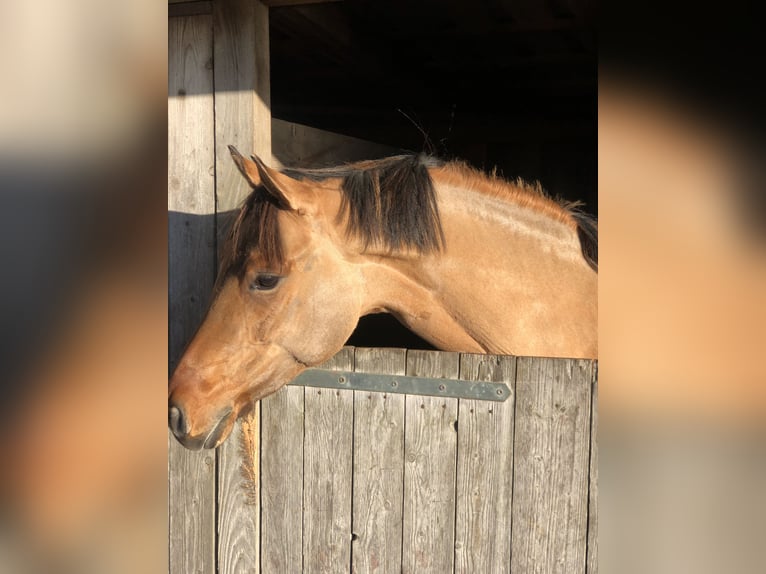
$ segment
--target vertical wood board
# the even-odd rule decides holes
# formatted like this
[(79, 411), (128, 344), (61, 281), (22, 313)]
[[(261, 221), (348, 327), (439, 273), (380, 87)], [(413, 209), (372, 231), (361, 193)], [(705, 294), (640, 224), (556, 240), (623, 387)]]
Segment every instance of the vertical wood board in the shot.
[(512, 394), (506, 401), (501, 403), (464, 399), (459, 399), (457, 470), (455, 572), (468, 574), (476, 572), (489, 573), (508, 572), (510, 561), (513, 469), (514, 391), (516, 359), (512, 357), (496, 357), (481, 355), (461, 355), (461, 379), (500, 382), (508, 384)]
[[(217, 449), (218, 457), (218, 570), (220, 574), (258, 573), (260, 569), (259, 556), (260, 546), (259, 542), (258, 483), (246, 480), (243, 474), (243, 466), (247, 466), (258, 476), (259, 459), (257, 445), (243, 443), (243, 436), (250, 435), (251, 439), (259, 435), (252, 432), (241, 421), (236, 424), (229, 438)], [(257, 405), (252, 421), (258, 421)], [(245, 448), (250, 454), (244, 453)]]
[(304, 388), (285, 386), (276, 393), (261, 401), (262, 417), (261, 468), (261, 556), (263, 572), (301, 572), (303, 559), (304, 413)]
[[(402, 553), (402, 513), (404, 458), (404, 395), (354, 391), (354, 463), (352, 573), (401, 573)], [(365, 373), (383, 373), (403, 376), (406, 371), (406, 351), (402, 349), (357, 349), (355, 355), (355, 371)]]
[(591, 450), (590, 467), (589, 504), (588, 527), (587, 560), (586, 574), (598, 574), (598, 406), (598, 382), (597, 378), (598, 366), (594, 363), (593, 368), (592, 402), (591, 413), (592, 421), (591, 425), (590, 446)]
[[(353, 412), (353, 391), (306, 387), (305, 392), (305, 411), (303, 525), (304, 539), (303, 558), (303, 571), (307, 573), (348, 573), (351, 555), (351, 511)], [(325, 364), (323, 368), (342, 370), (353, 370), (353, 348), (345, 348)]]
[(215, 571), (215, 530), (216, 526), (215, 505), (215, 453), (208, 451), (190, 451), (181, 446), (169, 432), (169, 570), (171, 574), (203, 573)]
[[(212, 72), (206, 67), (212, 55), (212, 33), (210, 17), (196, 16), (170, 20), (168, 34), (168, 220), (168, 255), (169, 341), (170, 367), (174, 367), (184, 347), (203, 317), (214, 277), (214, 220), (215, 204), (213, 168), (213, 117)], [(196, 94), (207, 91), (207, 95)]]
[[(268, 10), (259, 0), (221, 0), (214, 3), (215, 61), (215, 118), (216, 194), (219, 215), (237, 209), (251, 190), (231, 158), (228, 145), (235, 145), (246, 158), (255, 153), (267, 162), (271, 162), (271, 132), (268, 19)], [(219, 218), (219, 245), (223, 241), (230, 217)]]
[[(231, 211), (238, 207), (251, 190), (239, 173), (230, 156), (228, 144), (237, 145), (242, 153), (270, 154), (268, 10), (257, 0), (220, 0), (213, 3), (215, 104), (215, 123), (216, 229), (217, 249), (221, 248), (228, 226)], [(227, 518), (219, 523), (219, 568), (221, 572), (258, 572), (260, 565), (260, 495), (249, 501), (242, 495), (240, 466), (236, 464), (238, 446), (231, 437), (221, 448), (219, 482), (227, 490), (220, 496), (220, 518)], [(255, 449), (260, 449), (260, 407), (255, 408), (250, 437)], [(260, 493), (260, 451), (253, 454), (256, 493)]]
[[(454, 557), (455, 483), (457, 436), (455, 425), (457, 418), (457, 399), (441, 397), (407, 396), (405, 407), (405, 462), (403, 518), (403, 561), (402, 572), (414, 574), (424, 572), (452, 572)], [(457, 378), (459, 373), (459, 354), (425, 351), (409, 351), (407, 357), (407, 375), (443, 378)]]
[(519, 572), (570, 574), (585, 571), (587, 532), (590, 419), (592, 362), (584, 360), (517, 358), (516, 411), (514, 446), (514, 487), (512, 547), (512, 571)]
[[(168, 26), (168, 154), (169, 266), (169, 360), (172, 369), (203, 315), (214, 276), (214, 230), (213, 217), (215, 202), (213, 182), (213, 117), (212, 72), (207, 66), (212, 56), (212, 24), (209, 15), (170, 19)], [(185, 449), (168, 433), (169, 492), (169, 571), (174, 574), (215, 572), (215, 454), (210, 452), (192, 452)]]

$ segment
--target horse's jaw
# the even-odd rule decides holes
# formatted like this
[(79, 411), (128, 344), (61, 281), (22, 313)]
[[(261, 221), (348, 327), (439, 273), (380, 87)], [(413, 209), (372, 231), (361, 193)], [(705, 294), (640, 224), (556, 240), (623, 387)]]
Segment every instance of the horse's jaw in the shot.
[(406, 327), (441, 350), (471, 353), (487, 353), (487, 349), (466, 329), (464, 324), (450, 313), (434, 287), (429, 268), (437, 256), (421, 257), (409, 260), (398, 257), (389, 259), (376, 255), (365, 262), (362, 269), (364, 279), (366, 300), (363, 307), (363, 314), (385, 312), (391, 314)]

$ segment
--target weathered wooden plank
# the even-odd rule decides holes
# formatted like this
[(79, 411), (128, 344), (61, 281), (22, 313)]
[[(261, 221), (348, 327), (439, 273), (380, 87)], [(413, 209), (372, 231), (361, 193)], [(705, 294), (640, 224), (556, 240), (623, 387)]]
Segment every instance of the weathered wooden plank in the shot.
[(262, 569), (263, 573), (280, 572), (301, 572), (303, 557), (303, 501), (304, 391), (302, 387), (286, 387), (262, 401), (261, 488), (261, 551)]
[[(169, 351), (171, 368), (175, 365), (186, 343), (204, 314), (206, 302), (214, 277), (214, 226), (213, 151), (212, 147), (213, 123), (212, 72), (206, 66), (212, 55), (212, 23), (210, 17), (197, 16), (170, 20), (168, 31), (168, 120), (169, 300)], [(169, 434), (168, 464), (169, 468), (169, 570), (171, 574), (215, 572), (215, 455), (210, 451), (194, 452), (186, 450)], [(198, 97), (187, 97), (186, 94), (209, 94)]]
[(211, 451), (190, 451), (181, 446), (169, 432), (169, 573), (174, 574), (215, 572), (215, 453)]
[(343, 0), (264, 0), (263, 2), (266, 6), (271, 7), (296, 6), (301, 5), (322, 3), (342, 1)]
[[(455, 573), (496, 573), (509, 571), (511, 548), (512, 488), (513, 468), (514, 396), (502, 403), (463, 399), (459, 401), (456, 501)], [(512, 357), (498, 357), (482, 355), (461, 355), (460, 379), (508, 383), (510, 390), (514, 389), (516, 360)]]
[[(237, 208), (251, 190), (231, 159), (227, 145), (234, 145), (246, 156), (257, 154), (267, 162), (271, 162), (271, 130), (269, 64), (268, 8), (257, 0), (221, 0), (214, 3), (215, 110), (216, 180), (216, 195), (220, 214)], [(228, 226), (219, 217), (219, 244)]]
[(545, 358), (517, 358), (516, 403), (514, 449), (514, 478), (511, 571), (516, 572), (572, 574), (585, 571), (587, 533), (589, 454), (592, 361)]
[(593, 379), (591, 413), (591, 428), (590, 443), (591, 447), (588, 527), (587, 558), (586, 574), (598, 574), (598, 380), (597, 375), (598, 371), (597, 364), (593, 364)]
[[(227, 144), (237, 145), (243, 153), (258, 153), (270, 157), (270, 131), (268, 49), (268, 10), (256, 0), (220, 0), (213, 3), (215, 100), (215, 172), (216, 176), (217, 234), (219, 248), (227, 228), (227, 212), (236, 208), (251, 191), (231, 160)], [(260, 561), (260, 497), (248, 502), (243, 495), (238, 462), (239, 455), (237, 441), (229, 440), (222, 450), (220, 484), (222, 490), (219, 529), (219, 572), (258, 572)], [(251, 440), (257, 449), (260, 444), (260, 408), (256, 408), (252, 424)], [(260, 492), (260, 473), (255, 469), (255, 490)], [(260, 461), (260, 452), (253, 454), (255, 461)]]
[[(247, 442), (243, 442), (243, 435), (249, 435), (250, 440), (257, 440), (258, 434), (249, 426), (238, 422), (232, 434), (218, 449), (218, 547), (218, 570), (220, 574), (256, 573), (260, 572), (259, 545), (258, 483), (243, 478), (243, 465), (247, 465), (255, 477), (259, 476), (258, 444), (252, 444), (247, 447), (249, 456), (242, 451)], [(257, 403), (251, 420), (258, 421), (258, 405)]]
[[(349, 571), (351, 547), (351, 511), (353, 412), (353, 391), (305, 388), (304, 484), (304, 520), (303, 524), (304, 540), (304, 572), (331, 573)], [(322, 367), (331, 369), (353, 369), (353, 348), (345, 348)]]
[(272, 149), (274, 157), (286, 166), (309, 168), (323, 167), (356, 161), (380, 158), (402, 152), (396, 148), (300, 124), (272, 118)]
[[(404, 454), (404, 395), (354, 391), (354, 460), (352, 573), (401, 573), (402, 564), (402, 517)], [(406, 371), (406, 349), (365, 349), (357, 348), (355, 355), (355, 372), (404, 375)]]
[(170, 1), (168, 8), (168, 18), (172, 18), (199, 15), (207, 15), (212, 14), (212, 0), (197, 0), (187, 1), (181, 0), (177, 2)]
[[(456, 430), (457, 412), (457, 399), (433, 397), (407, 396), (405, 406), (405, 452), (402, 573), (452, 572), (454, 557), (455, 481), (457, 436)], [(409, 351), (407, 355), (407, 375), (454, 378), (459, 375), (459, 355), (455, 353), (420, 351)]]
[[(171, 20), (168, 31), (168, 202), (169, 220), (168, 224), (169, 306), (169, 347), (171, 367), (175, 365), (184, 347), (202, 319), (215, 274), (214, 245), (214, 217), (215, 207), (212, 140), (213, 134), (212, 72), (205, 67), (212, 54), (212, 39), (211, 18), (202, 16)], [(191, 97), (186, 95), (200, 92), (209, 94)]]

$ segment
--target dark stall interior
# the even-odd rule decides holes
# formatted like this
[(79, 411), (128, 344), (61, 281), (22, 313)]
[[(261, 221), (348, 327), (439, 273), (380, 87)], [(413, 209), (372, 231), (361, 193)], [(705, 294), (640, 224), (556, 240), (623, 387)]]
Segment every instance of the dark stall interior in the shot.
[[(290, 6), (275, 6), (270, 9), (271, 93), (272, 117), (411, 151), (432, 153), (445, 159), (460, 158), (481, 169), (512, 179), (538, 180), (550, 195), (585, 202), (584, 210), (598, 216), (596, 176), (597, 124), (597, 72), (595, 3), (590, 0), (430, 0), (349, 0)], [(431, 347), (386, 316), (365, 317), (348, 344), (364, 346)]]

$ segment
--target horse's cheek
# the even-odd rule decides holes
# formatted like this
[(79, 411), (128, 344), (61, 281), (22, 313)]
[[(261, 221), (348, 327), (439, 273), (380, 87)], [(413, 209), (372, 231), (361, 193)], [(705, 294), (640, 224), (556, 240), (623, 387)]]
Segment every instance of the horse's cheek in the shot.
[(301, 333), (307, 346), (311, 346), (314, 352), (322, 356), (336, 352), (341, 348), (355, 327), (358, 320), (358, 297), (353, 286), (342, 280), (341, 275), (336, 275), (329, 280), (318, 282), (310, 297), (305, 302), (305, 321)]

